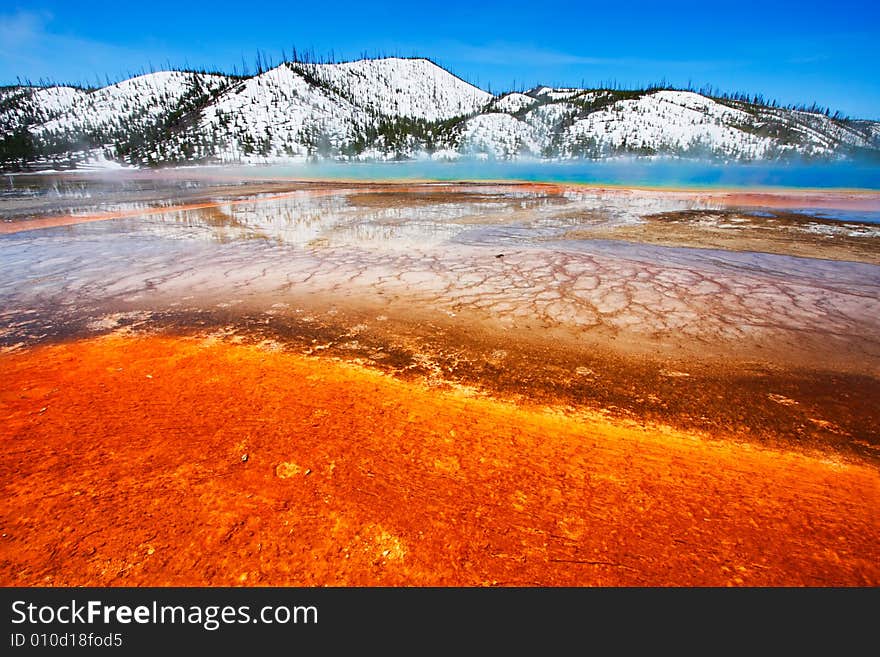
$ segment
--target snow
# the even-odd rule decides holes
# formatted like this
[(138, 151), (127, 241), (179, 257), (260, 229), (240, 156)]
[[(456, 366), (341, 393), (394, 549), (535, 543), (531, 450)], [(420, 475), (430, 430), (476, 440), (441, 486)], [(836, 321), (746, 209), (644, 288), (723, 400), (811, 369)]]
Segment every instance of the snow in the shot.
[(435, 121), (473, 113), (479, 110), (493, 99), (492, 95), (464, 81), (426, 59), (385, 58), (381, 59), (370, 59), (338, 64), (320, 64), (309, 67), (318, 78), (344, 91), (344, 95), (355, 104), (369, 111), (388, 116), (418, 118)]
[(34, 94), (34, 102), (40, 105), (44, 112), (50, 115), (55, 115), (67, 110), (75, 104), (81, 97), (85, 95), (84, 91), (72, 87), (62, 86), (58, 86), (35, 90)]
[(534, 105), (539, 101), (524, 94), (514, 92), (503, 95), (491, 103), (490, 110), (514, 114)]
[[(621, 96), (613, 91), (542, 87), (495, 97), (425, 59), (385, 58), (334, 64), (284, 64), (242, 81), (218, 75), (165, 71), (139, 76), (90, 92), (68, 87), (0, 89), (0, 135), (25, 127), (36, 139), (84, 144), (72, 159), (84, 161), (94, 157), (95, 137), (103, 139), (111, 157), (119, 137), (148, 135), (162, 118), (184, 107), (192, 113), (179, 128), (147, 145), (127, 162), (199, 160), (246, 163), (296, 161), (314, 157), (383, 160), (402, 156), (452, 160), (464, 156), (495, 158), (550, 155), (555, 157), (606, 156), (621, 153), (665, 153), (751, 159), (772, 158), (789, 153), (836, 157), (851, 147), (880, 151), (880, 123), (868, 121), (843, 122), (821, 115), (712, 99), (693, 92), (666, 90)], [(425, 139), (403, 130), (415, 122)], [(206, 99), (202, 106), (182, 105), (198, 97)], [(442, 131), (434, 123), (446, 120)], [(59, 163), (48, 157), (45, 164)]]
[[(3, 90), (0, 101), (10, 102), (10, 106), (0, 114), (0, 132), (36, 123), (44, 123), (72, 107), (85, 92), (75, 88), (63, 86), (56, 86), (44, 88), (13, 87)], [(18, 97), (19, 103), (12, 104), (11, 100)]]
[(302, 75), (285, 64), (250, 79), (225, 93), (203, 113), (201, 125), (206, 132), (218, 135), (220, 141), (227, 144), (225, 159), (235, 159), (244, 154), (243, 142), (247, 138), (268, 141), (267, 152), (303, 158), (309, 154), (306, 133), (313, 129), (334, 146), (338, 146), (349, 134), (352, 123), (365, 117), (345, 99), (309, 83)]
[(101, 149), (96, 149), (92, 154), (90, 158), (77, 164), (77, 170), (82, 171), (107, 171), (120, 170), (129, 168), (114, 160), (107, 159)]
[(44, 123), (35, 129), (35, 133), (93, 130), (112, 128), (130, 122), (141, 126), (176, 106), (197, 80), (209, 88), (215, 88), (229, 82), (224, 76), (208, 75), (170, 71), (164, 71), (134, 77), (89, 93), (80, 92), (57, 118)]
[(563, 88), (537, 87), (529, 92), (529, 95), (541, 99), (554, 101), (569, 100), (583, 92), (583, 89)]
[[(337, 64), (284, 64), (246, 81), (243, 85), (227, 92), (203, 114), (202, 126), (227, 146), (220, 159), (235, 161), (248, 158), (242, 143), (248, 139), (259, 142), (259, 148), (271, 153), (300, 157), (343, 150), (363, 128), (375, 122), (377, 116), (404, 117), (434, 121), (476, 112), (494, 97), (459, 79), (428, 60), (390, 58)], [(313, 85), (308, 78), (320, 80), (320, 86)], [(222, 125), (224, 118), (230, 125)]]
[(746, 113), (720, 104), (712, 100), (691, 92), (661, 91), (645, 95), (635, 100), (621, 100), (608, 107), (591, 113), (568, 128), (565, 141), (571, 144), (579, 139), (592, 139), (600, 149), (643, 149), (655, 151), (682, 151), (695, 154), (710, 154), (753, 158), (767, 156), (774, 145), (772, 140), (738, 129), (737, 122), (746, 123), (750, 116)]
[(468, 120), (465, 124), (462, 136), (460, 150), (465, 153), (481, 153), (500, 158), (510, 158), (522, 154), (538, 154), (540, 150), (533, 128), (526, 123), (508, 114), (500, 113), (489, 113), (480, 115)]

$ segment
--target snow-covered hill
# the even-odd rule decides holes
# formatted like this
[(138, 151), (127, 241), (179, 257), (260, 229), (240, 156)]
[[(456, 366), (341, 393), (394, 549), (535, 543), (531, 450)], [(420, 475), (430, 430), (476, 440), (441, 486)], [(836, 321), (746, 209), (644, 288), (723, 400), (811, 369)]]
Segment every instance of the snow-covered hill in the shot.
[(79, 93), (56, 118), (43, 123), (33, 129), (34, 133), (59, 133), (71, 131), (96, 131), (107, 130), (133, 121), (147, 123), (177, 107), (181, 101), (196, 89), (214, 90), (222, 88), (228, 84), (228, 79), (220, 76), (171, 71), (147, 74), (126, 80), (97, 90), (91, 93)]
[(394, 117), (405, 117), (435, 121), (448, 119), (477, 112), (494, 99), (492, 95), (460, 79), (426, 59), (409, 59), (392, 58), (384, 59), (362, 60), (339, 64), (297, 65), (302, 69), (341, 94), (354, 104), (373, 114)]
[(22, 127), (44, 124), (52, 120), (72, 107), (86, 94), (81, 90), (66, 86), (57, 86), (45, 88), (25, 87), (8, 87), (0, 90), (0, 133), (10, 132)]
[(732, 159), (765, 159), (789, 156), (842, 157), (858, 153), (880, 154), (880, 124), (872, 121), (848, 121), (820, 114), (708, 97), (693, 92), (664, 90), (622, 91), (542, 87), (495, 97), (425, 59), (383, 58), (335, 64), (287, 63), (249, 78), (177, 71), (150, 73), (91, 91), (65, 87), (9, 87), (0, 89), (0, 166), (13, 167), (31, 164), (75, 164), (97, 156), (130, 164), (153, 164), (192, 161), (265, 161), (274, 159), (323, 157), (342, 159), (485, 156), (492, 157), (601, 157), (625, 153), (714, 156)]

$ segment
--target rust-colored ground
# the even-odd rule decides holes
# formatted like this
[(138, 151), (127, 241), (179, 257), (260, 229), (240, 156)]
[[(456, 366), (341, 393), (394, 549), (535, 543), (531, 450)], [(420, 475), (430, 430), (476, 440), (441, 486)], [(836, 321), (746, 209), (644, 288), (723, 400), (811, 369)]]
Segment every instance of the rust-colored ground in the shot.
[(476, 397), (459, 390), (432, 388), (330, 360), (198, 339), (110, 336), (0, 355), (0, 419), (2, 502), (0, 509), (0, 585), (880, 585), (880, 472), (874, 466), (701, 438), (661, 427), (618, 424), (598, 416), (573, 417)]

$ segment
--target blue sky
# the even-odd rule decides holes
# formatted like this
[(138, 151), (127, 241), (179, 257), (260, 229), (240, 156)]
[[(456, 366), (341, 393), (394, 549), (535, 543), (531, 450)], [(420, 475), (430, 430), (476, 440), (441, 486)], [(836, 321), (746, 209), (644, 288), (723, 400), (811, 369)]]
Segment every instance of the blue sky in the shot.
[(728, 3), (676, 1), (631, 2), (608, 0), (599, 3), (546, 0), (495, 2), (452, 0), (442, 3), (408, 2), (275, 2), (198, 2), (153, 0), (143, 2), (55, 1), (7, 2), (0, 9), (0, 82), (9, 83), (21, 78), (84, 81), (115, 79), (142, 69), (189, 65), (232, 69), (246, 59), (252, 68), (257, 48), (276, 60), (293, 46), (346, 58), (379, 54), (428, 56), (469, 81), (494, 91), (542, 85), (593, 85), (613, 80), (627, 86), (661, 80), (680, 85), (708, 83), (723, 90), (765, 94), (784, 103), (817, 102), (855, 117), (880, 119), (880, 3), (875, 1), (787, 2), (741, 0)]

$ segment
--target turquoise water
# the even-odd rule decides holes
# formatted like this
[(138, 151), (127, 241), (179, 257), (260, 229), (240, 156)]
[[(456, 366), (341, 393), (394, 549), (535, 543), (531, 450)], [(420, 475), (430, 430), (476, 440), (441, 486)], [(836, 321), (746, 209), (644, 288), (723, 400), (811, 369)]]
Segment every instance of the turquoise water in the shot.
[(454, 162), (425, 161), (342, 163), (327, 162), (290, 165), (273, 165), (235, 168), (236, 173), (255, 178), (310, 178), (376, 180), (393, 180), (422, 179), (443, 181), (462, 180), (497, 180), (624, 185), (651, 187), (740, 188), (856, 188), (880, 190), (880, 163), (852, 162), (812, 163), (728, 163), (645, 158), (596, 161), (549, 162), (545, 161), (490, 161), (462, 160)]

